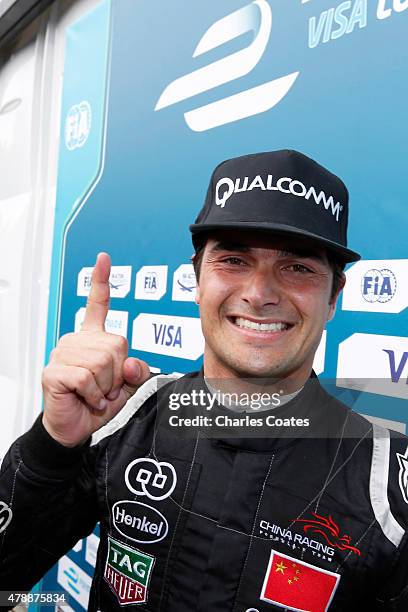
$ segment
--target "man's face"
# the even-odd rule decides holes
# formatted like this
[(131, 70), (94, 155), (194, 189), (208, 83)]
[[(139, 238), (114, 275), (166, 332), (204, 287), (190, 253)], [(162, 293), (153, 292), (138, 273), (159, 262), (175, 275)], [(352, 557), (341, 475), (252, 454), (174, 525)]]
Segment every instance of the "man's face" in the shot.
[(272, 237), (253, 232), (223, 231), (208, 239), (204, 250), (197, 292), (197, 301), (199, 305), (203, 332), (205, 338), (204, 371), (207, 377), (217, 378), (254, 377), (282, 379), (288, 378), (301, 384), (309, 377), (315, 353), (327, 320), (334, 315), (336, 298), (331, 300), (332, 274), (325, 250), (306, 240), (299, 238)]

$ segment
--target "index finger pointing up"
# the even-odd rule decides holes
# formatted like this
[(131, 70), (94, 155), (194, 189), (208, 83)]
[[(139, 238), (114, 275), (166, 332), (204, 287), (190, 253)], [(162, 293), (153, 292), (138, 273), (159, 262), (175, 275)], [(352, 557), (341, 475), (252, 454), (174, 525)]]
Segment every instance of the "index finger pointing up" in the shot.
[(108, 312), (109, 306), (110, 290), (109, 279), (111, 268), (111, 263), (110, 256), (104, 252), (98, 254), (94, 269), (92, 275), (92, 283), (90, 292), (88, 298), (85, 315), (84, 322), (82, 326), (82, 330), (86, 331), (95, 330), (104, 331), (105, 322)]

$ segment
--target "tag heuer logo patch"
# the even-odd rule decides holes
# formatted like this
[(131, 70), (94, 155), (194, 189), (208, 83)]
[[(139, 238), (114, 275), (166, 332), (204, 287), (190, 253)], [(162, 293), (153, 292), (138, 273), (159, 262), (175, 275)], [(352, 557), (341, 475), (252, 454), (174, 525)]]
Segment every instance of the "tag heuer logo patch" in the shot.
[(153, 567), (155, 561), (155, 557), (129, 547), (117, 541), (112, 538), (108, 537), (108, 552), (104, 575), (104, 578), (116, 595), (121, 606), (122, 605), (139, 604), (147, 601), (147, 589)]

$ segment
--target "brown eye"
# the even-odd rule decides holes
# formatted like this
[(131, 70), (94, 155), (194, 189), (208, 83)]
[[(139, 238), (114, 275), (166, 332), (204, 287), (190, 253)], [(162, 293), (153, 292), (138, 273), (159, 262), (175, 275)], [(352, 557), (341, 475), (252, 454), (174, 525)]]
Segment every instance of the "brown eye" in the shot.
[(288, 270), (298, 273), (312, 273), (312, 270), (302, 264), (293, 264), (291, 265), (286, 267), (285, 269)]
[(238, 257), (232, 256), (226, 258), (223, 260), (226, 264), (227, 263), (234, 265), (244, 265), (245, 263), (243, 260)]

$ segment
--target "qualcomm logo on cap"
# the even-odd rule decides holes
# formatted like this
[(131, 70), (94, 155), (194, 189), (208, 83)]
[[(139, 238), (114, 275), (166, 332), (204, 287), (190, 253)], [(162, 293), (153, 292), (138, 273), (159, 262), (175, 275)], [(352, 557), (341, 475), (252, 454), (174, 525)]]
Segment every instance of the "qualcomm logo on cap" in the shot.
[[(272, 10), (267, 0), (257, 0), (220, 19), (210, 26), (199, 42), (193, 54), (193, 59), (249, 32), (253, 32), (253, 38), (249, 45), (242, 49), (198, 69), (171, 82), (163, 91), (155, 107), (155, 112), (249, 74), (259, 62), (265, 52), (272, 28)], [(300, 72), (294, 72), (287, 75), (215, 101), (185, 113), (184, 117), (188, 126), (194, 131), (203, 131), (255, 115), (270, 110), (288, 93)]]
[[(273, 180), (273, 176), (269, 174), (265, 182), (259, 174), (250, 182), (247, 176), (244, 179), (238, 178), (235, 181), (227, 177), (222, 178), (217, 182), (215, 192), (215, 199), (217, 206), (224, 207), (227, 200), (235, 193), (250, 191), (254, 189), (260, 189), (264, 191), (276, 191), (304, 198), (308, 200), (313, 196), (315, 203), (319, 205), (322, 203), (325, 209), (329, 211), (339, 222), (339, 216), (344, 207), (338, 202), (335, 203), (333, 196), (328, 197), (322, 190), (318, 193), (314, 186), (307, 188), (301, 181), (286, 177), (279, 178), (274, 185)], [(227, 188), (222, 191), (220, 191), (223, 187)]]
[(404, 310), (408, 305), (408, 292), (402, 288), (408, 286), (408, 259), (395, 259), (393, 260), (363, 260), (356, 263), (346, 271), (347, 282), (343, 291), (343, 299), (342, 306), (343, 310), (368, 312), (389, 313), (398, 313)]

